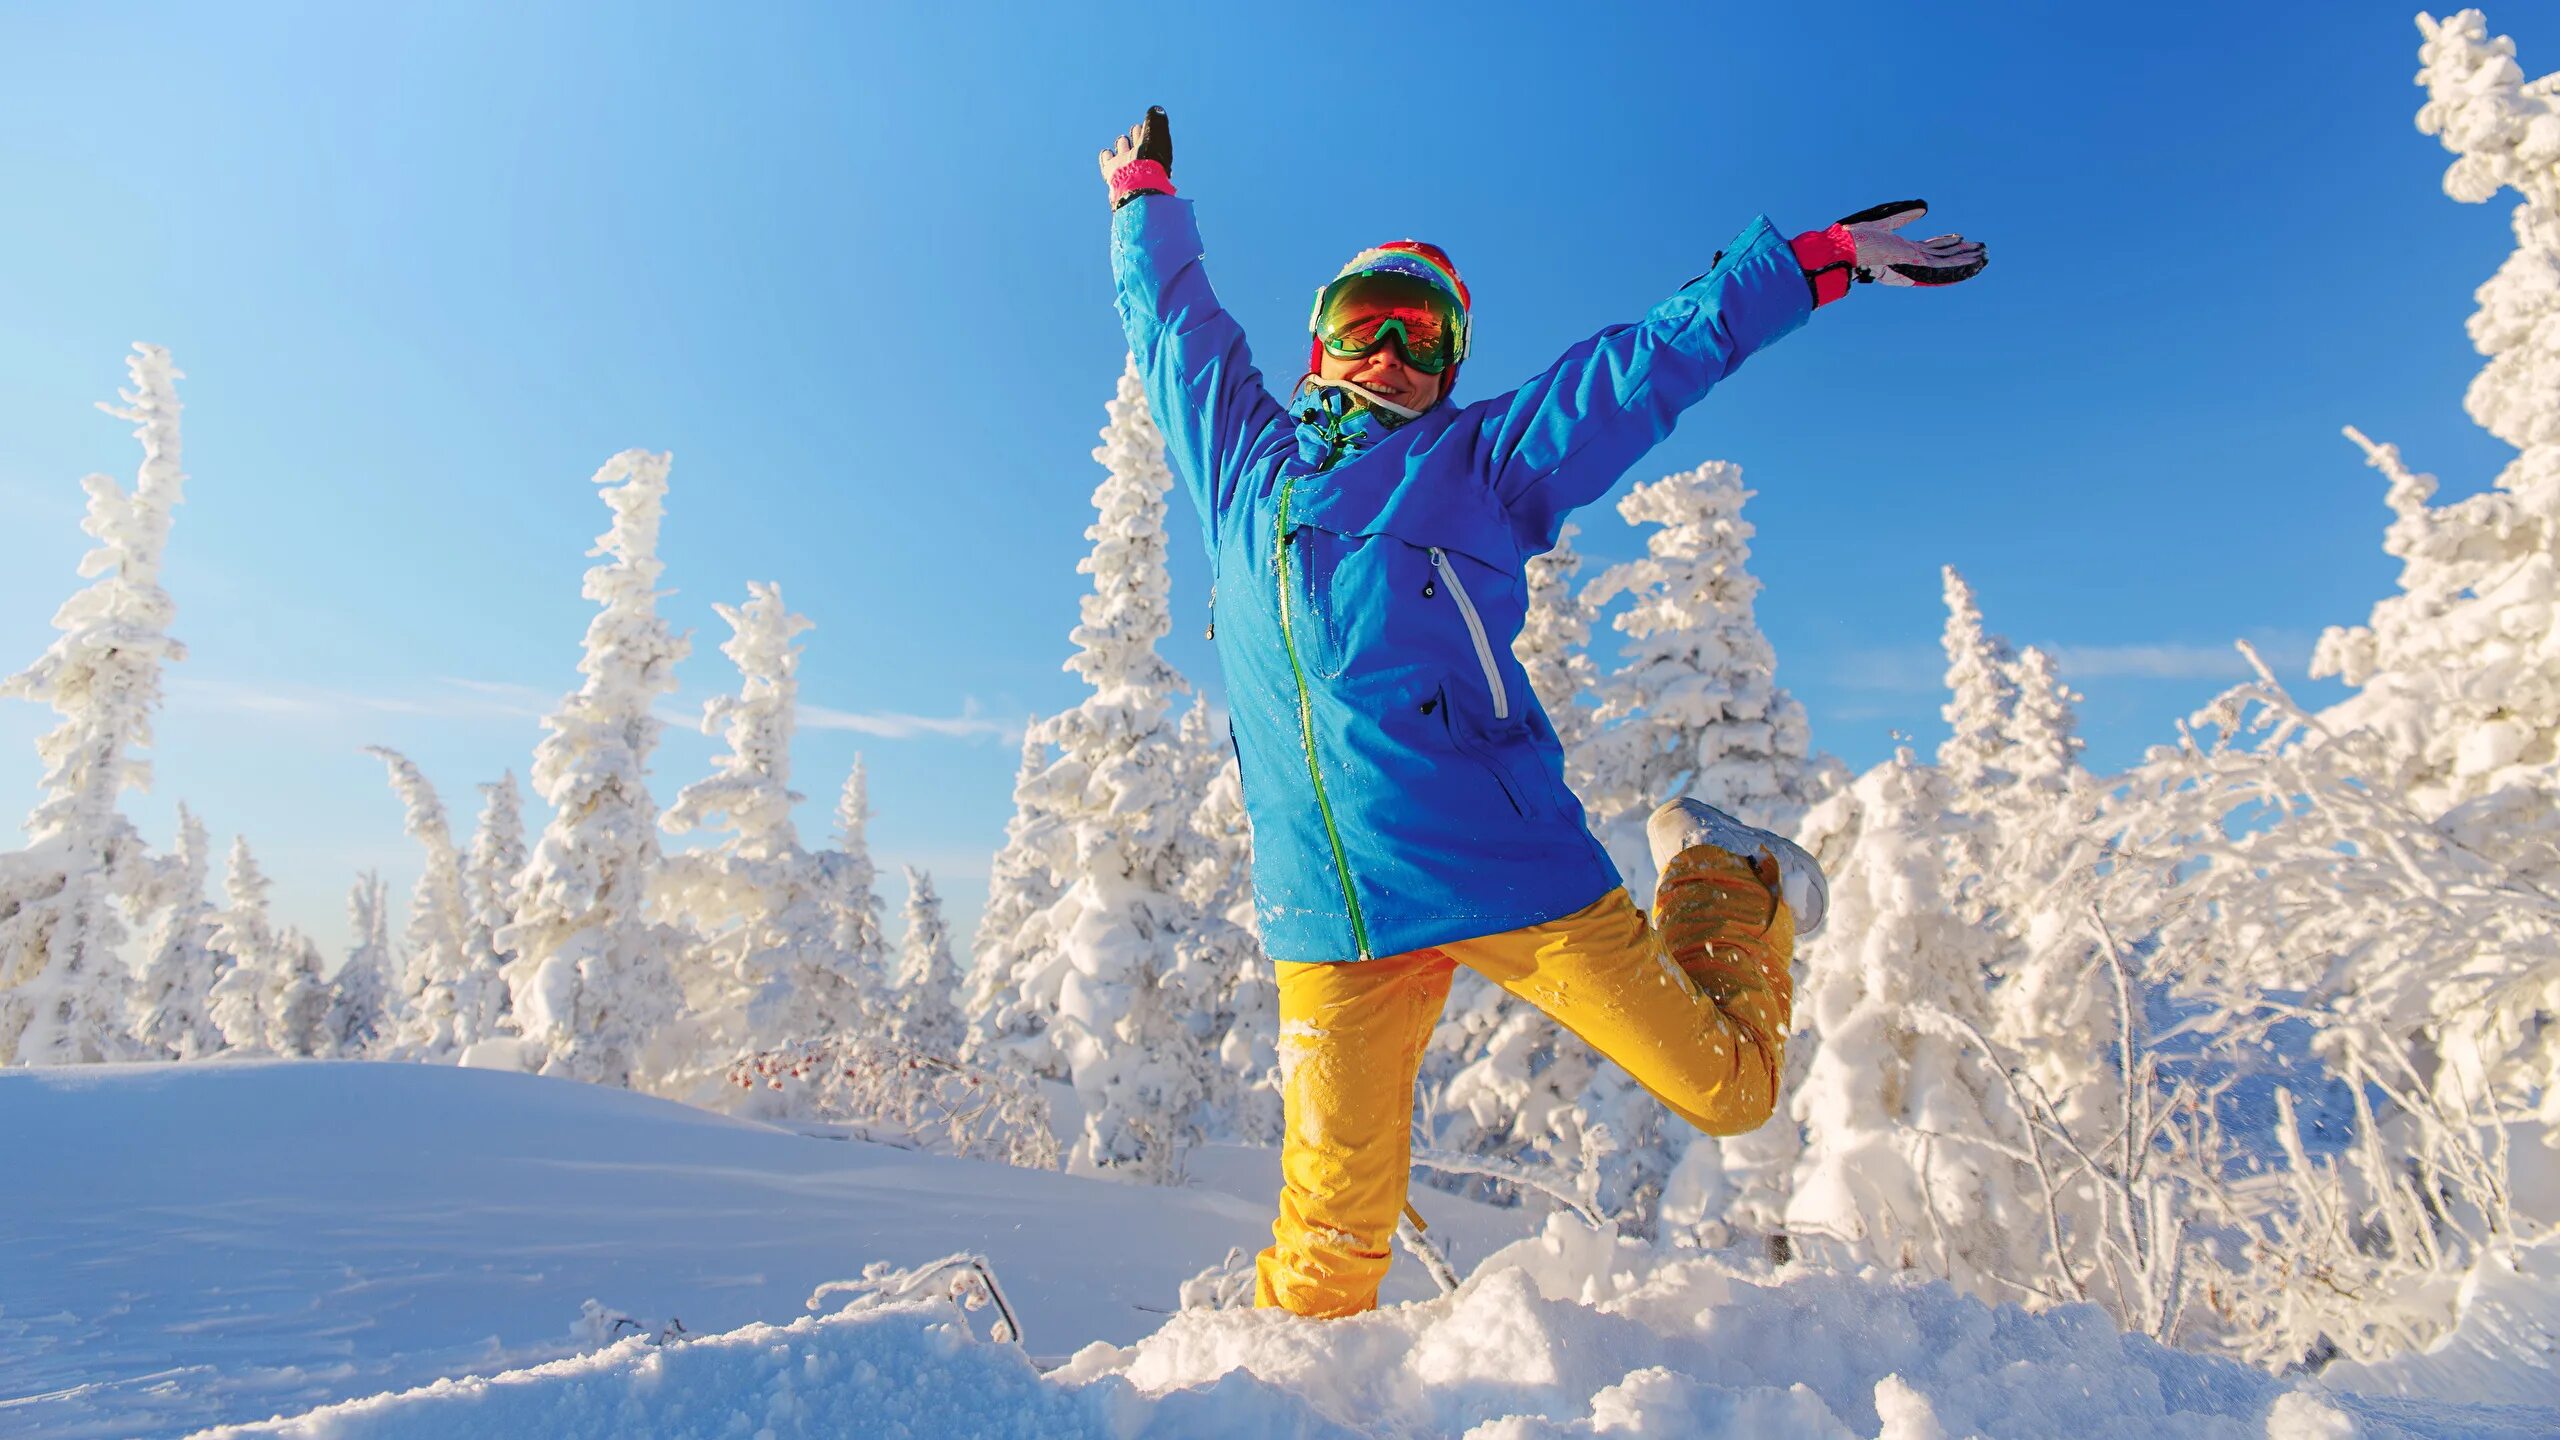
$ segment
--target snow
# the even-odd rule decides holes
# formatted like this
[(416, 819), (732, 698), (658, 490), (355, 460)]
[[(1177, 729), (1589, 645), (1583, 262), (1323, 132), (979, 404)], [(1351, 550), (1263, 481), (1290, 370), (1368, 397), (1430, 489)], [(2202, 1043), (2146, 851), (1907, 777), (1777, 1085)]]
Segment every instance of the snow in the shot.
[[(1192, 1187), (1137, 1186), (809, 1137), (613, 1088), (491, 1070), (389, 1063), (225, 1062), (0, 1071), (0, 1337), (0, 1435), (161, 1437), (468, 1373), (489, 1374), (568, 1356), (580, 1304), (591, 1297), (659, 1324), (677, 1317), (696, 1335), (800, 1316), (810, 1289), (881, 1260), (903, 1267), (963, 1249), (987, 1254), (1018, 1307), (1033, 1354), (1060, 1357), (1091, 1341), (1134, 1342), (1173, 1309), (1181, 1282), (1235, 1248), (1265, 1244), (1278, 1177), (1275, 1151), (1207, 1148), (1194, 1152)], [(1426, 1195), (1434, 1236), (1452, 1238), (1464, 1264), (1521, 1234), (1520, 1215)], [(1389, 1294), (1414, 1299), (1431, 1289), (1416, 1270), (1400, 1266)]]
[[(1414, 1266), (1399, 1265), (1382, 1312), (1326, 1323), (1253, 1310), (1171, 1311), (1181, 1280), (1263, 1234), (1276, 1177), (1272, 1151), (1205, 1146), (1180, 1189), (1115, 1183), (804, 1137), (603, 1086), (454, 1067), (330, 1062), (220, 1062), (21, 1070), (0, 1074), (0, 1150), (25, 1159), (0, 1183), (0, 1430), (32, 1438), (244, 1434), (320, 1437), (737, 1435), (1242, 1436), (1890, 1435), (2519, 1436), (2560, 1432), (2560, 1410), (2377, 1399), (2314, 1388), (2116, 1333), (2090, 1305), (2035, 1315), (1966, 1298), (1946, 1285), (1791, 1269), (1774, 1278), (1723, 1254), (1667, 1251), (1608, 1238), (1559, 1215), (1526, 1236), (1519, 1215), (1426, 1194), (1433, 1230), (1474, 1274), (1455, 1296), (1431, 1299)], [(961, 1249), (987, 1254), (1023, 1324), (1030, 1351), (987, 1340), (986, 1317), (938, 1300), (809, 1317), (802, 1302), (814, 1286), (880, 1260), (906, 1267)], [(594, 1347), (576, 1333), (589, 1298), (697, 1338)]]

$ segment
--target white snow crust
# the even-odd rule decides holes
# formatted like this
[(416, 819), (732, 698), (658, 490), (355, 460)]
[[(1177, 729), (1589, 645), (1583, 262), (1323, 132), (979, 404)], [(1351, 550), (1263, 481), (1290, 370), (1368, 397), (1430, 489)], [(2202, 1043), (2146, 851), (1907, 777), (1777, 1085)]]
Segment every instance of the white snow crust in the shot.
[[(1425, 1195), (1435, 1231), (1475, 1273), (1456, 1296), (1425, 1301), (1415, 1267), (1399, 1266), (1385, 1311), (1330, 1323), (1246, 1310), (1170, 1311), (1181, 1280), (1267, 1223), (1270, 1152), (1229, 1147), (1201, 1152), (1191, 1188), (1130, 1185), (808, 1138), (613, 1089), (525, 1075), (399, 1064), (221, 1062), (22, 1070), (0, 1074), (0, 1151), (31, 1159), (0, 1178), (0, 1432), (36, 1437), (223, 1435), (331, 1436), (1146, 1436), (1987, 1435), (2549, 1435), (2560, 1411), (2382, 1400), (2315, 1389), (2119, 1334), (2089, 1305), (2033, 1316), (1930, 1284), (1796, 1271), (1777, 1281), (1722, 1255), (1666, 1251), (1596, 1234), (1561, 1216), (1521, 1239), (1516, 1215)], [(807, 1317), (801, 1303), (816, 1282), (966, 1249), (988, 1254), (1023, 1322), (1030, 1351), (986, 1340), (985, 1318), (941, 1301)], [(587, 1298), (629, 1310), (649, 1333), (679, 1318), (695, 1339), (604, 1343), (578, 1312)]]

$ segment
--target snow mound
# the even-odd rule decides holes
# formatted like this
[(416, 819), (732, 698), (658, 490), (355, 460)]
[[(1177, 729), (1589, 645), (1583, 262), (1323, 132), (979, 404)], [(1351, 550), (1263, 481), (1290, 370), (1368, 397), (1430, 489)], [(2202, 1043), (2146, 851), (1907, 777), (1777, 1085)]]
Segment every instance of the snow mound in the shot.
[(1131, 1347), (1096, 1343), (1044, 1377), (1013, 1347), (977, 1342), (961, 1312), (941, 1301), (767, 1325), (660, 1349), (635, 1340), (574, 1360), (331, 1407), (302, 1417), (206, 1433), (322, 1440), (403, 1440), (433, 1436), (800, 1436), (1415, 1437), (1520, 1440), (1592, 1435), (1710, 1437), (2162, 1436), (2326, 1440), (2398, 1436), (2549, 1436), (2560, 1414), (2518, 1407), (2430, 1406), (2336, 1394), (2117, 1334), (2094, 1306), (2039, 1316), (1981, 1305), (1946, 1286), (1831, 1274), (1757, 1280), (1714, 1256), (1675, 1258), (1591, 1234), (1559, 1216), (1544, 1235), (1499, 1252), (1456, 1295), (1329, 1323), (1252, 1310), (1183, 1312)]
[(2514, 1404), (2560, 1407), (2560, 1238), (2544, 1240), (2477, 1269), (2463, 1283), (2458, 1324), (2432, 1349), (2368, 1364), (2340, 1362), (2327, 1371), (2329, 1382), (2362, 1391), (2416, 1396), (2455, 1395)]
[(967, 1325), (948, 1303), (936, 1302), (741, 1329), (663, 1349), (634, 1338), (597, 1353), (485, 1378), (443, 1380), (419, 1389), (336, 1405), (301, 1417), (201, 1431), (198, 1440), (259, 1436), (314, 1440), (449, 1440), (453, 1436), (541, 1437), (545, 1440), (626, 1440), (630, 1437), (1037, 1437), (1041, 1440), (1139, 1440), (1144, 1437), (1341, 1435), (1295, 1399), (1244, 1377), (1159, 1400), (1140, 1399), (1124, 1381), (1069, 1388), (1046, 1383), (1017, 1348), (974, 1343)]

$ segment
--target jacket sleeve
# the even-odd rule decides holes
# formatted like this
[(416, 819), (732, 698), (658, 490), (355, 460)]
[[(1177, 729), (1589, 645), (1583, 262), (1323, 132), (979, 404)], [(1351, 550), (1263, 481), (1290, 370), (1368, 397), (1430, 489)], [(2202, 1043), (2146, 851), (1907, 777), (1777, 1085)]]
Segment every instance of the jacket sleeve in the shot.
[(1207, 279), (1191, 201), (1158, 194), (1140, 194), (1114, 211), (1111, 252), (1117, 287), (1117, 304), (1132, 355), (1144, 381), (1152, 417), (1164, 438), (1170, 465), (1192, 495), (1214, 553), (1220, 520), (1234, 502), (1243, 470), (1286, 414), (1267, 391), (1251, 359), (1242, 329), (1218, 302)]
[(1709, 270), (1660, 303), (1639, 323), (1612, 327), (1575, 346), (1547, 370), (1516, 391), (1477, 407), (1481, 462), (1526, 554), (1552, 549), (1566, 514), (1601, 497), (1642, 456), (1670, 434), (1679, 416), (1756, 351), (1802, 325), (1812, 309), (1811, 288), (1787, 243), (1762, 215)]

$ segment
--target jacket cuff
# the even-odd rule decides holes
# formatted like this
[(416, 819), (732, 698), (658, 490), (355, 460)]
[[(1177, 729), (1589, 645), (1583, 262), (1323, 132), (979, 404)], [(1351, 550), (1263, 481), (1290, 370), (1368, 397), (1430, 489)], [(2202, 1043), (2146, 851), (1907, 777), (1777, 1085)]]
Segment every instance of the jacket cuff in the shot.
[(1139, 193), (1157, 193), (1171, 195), (1178, 193), (1163, 165), (1158, 161), (1147, 159), (1130, 162), (1113, 173), (1108, 181), (1112, 203), (1116, 208)]
[(1843, 225), (1835, 224), (1825, 229), (1799, 234), (1791, 243), (1791, 248), (1811, 290), (1815, 309), (1846, 295), (1850, 286), (1856, 258), (1856, 242)]

